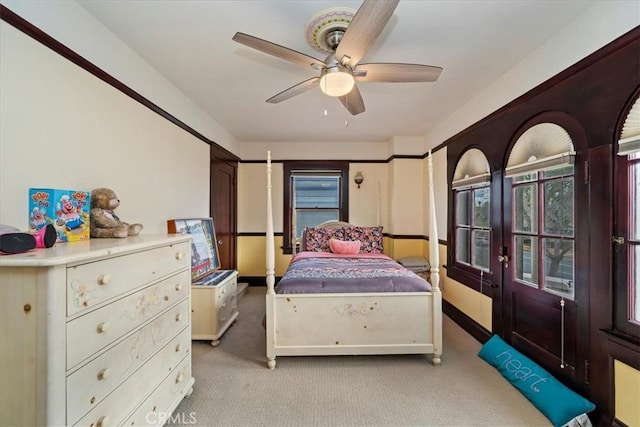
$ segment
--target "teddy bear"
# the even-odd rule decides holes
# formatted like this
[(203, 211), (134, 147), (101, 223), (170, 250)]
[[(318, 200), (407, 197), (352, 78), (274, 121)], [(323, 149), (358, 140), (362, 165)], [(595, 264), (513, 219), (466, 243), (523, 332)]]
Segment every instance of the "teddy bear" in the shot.
[(125, 238), (128, 236), (137, 236), (144, 226), (140, 224), (129, 224), (120, 220), (114, 211), (121, 203), (114, 191), (108, 188), (98, 188), (91, 191), (90, 200), (90, 238)]

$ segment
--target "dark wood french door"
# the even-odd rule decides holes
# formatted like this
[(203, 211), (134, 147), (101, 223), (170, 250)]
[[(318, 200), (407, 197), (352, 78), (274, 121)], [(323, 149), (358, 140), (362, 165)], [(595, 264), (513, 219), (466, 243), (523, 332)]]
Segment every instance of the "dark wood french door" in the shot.
[(580, 224), (576, 222), (575, 208), (581, 205), (581, 196), (577, 195), (581, 182), (581, 173), (574, 173), (574, 167), (570, 166), (561, 170), (542, 172), (534, 172), (529, 175), (503, 179), (503, 245), (498, 256), (502, 269), (502, 316), (504, 336), (513, 346), (528, 355), (557, 377), (576, 388), (581, 388), (586, 382), (585, 374), (589, 363), (580, 356), (589, 339), (580, 331), (586, 331), (589, 323), (584, 321), (588, 313), (588, 281), (582, 261), (588, 253), (579, 238)]

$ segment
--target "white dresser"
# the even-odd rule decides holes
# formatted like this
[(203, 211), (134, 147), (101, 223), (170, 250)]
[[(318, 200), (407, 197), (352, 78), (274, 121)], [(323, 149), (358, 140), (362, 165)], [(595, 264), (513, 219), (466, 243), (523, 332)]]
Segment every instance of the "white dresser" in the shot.
[(185, 396), (190, 395), (194, 381), (191, 375), (190, 264), (190, 236), (143, 235), (124, 239), (97, 239), (56, 245), (49, 249), (36, 249), (22, 254), (0, 257), (0, 367), (3, 379), (0, 383), (0, 425), (84, 425), (89, 426), (162, 424)]

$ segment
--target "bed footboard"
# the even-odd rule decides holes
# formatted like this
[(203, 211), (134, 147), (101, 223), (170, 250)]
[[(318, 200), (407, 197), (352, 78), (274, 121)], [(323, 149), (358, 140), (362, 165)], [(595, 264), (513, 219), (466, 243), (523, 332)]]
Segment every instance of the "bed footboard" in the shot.
[(275, 356), (407, 354), (431, 354), (433, 364), (440, 364), (442, 338), (441, 323), (436, 320), (441, 317), (441, 297), (439, 292), (420, 292), (416, 293), (327, 294), (290, 294), (267, 296), (267, 307), (272, 304), (267, 317), (267, 325), (271, 324), (273, 330), (267, 330), (267, 356), (269, 368), (275, 368)]

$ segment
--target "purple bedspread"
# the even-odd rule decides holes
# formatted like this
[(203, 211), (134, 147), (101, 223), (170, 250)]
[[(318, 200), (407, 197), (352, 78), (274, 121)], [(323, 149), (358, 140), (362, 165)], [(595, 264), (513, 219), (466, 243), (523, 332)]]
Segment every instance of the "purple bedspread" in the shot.
[(376, 292), (422, 292), (431, 290), (430, 284), (422, 278), (384, 255), (361, 257), (342, 257), (321, 253), (321, 257), (311, 256), (306, 256), (294, 258), (287, 271), (275, 288), (277, 294), (325, 293), (353, 293)]

